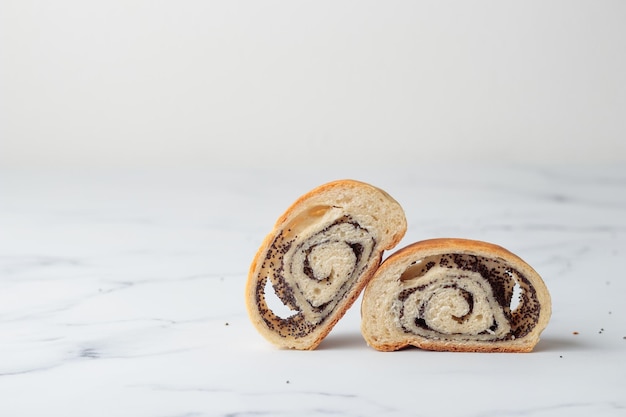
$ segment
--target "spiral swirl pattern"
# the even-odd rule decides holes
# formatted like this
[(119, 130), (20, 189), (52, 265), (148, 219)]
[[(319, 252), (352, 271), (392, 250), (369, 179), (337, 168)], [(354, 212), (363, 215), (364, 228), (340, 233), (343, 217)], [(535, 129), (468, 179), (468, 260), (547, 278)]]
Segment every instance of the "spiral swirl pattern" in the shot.
[[(307, 229), (306, 232), (287, 229), (278, 234), (270, 246), (262, 266), (261, 278), (257, 284), (256, 301), (263, 319), (267, 326), (284, 337), (303, 337), (310, 333), (326, 319), (339, 302), (346, 294), (359, 276), (373, 261), (376, 241), (370, 232), (347, 214), (328, 224), (320, 226), (313, 230)], [(286, 318), (278, 317), (266, 304), (265, 285), (268, 278), (276, 294), (283, 303), (296, 313)], [(379, 257), (374, 260), (379, 263)]]
[[(510, 340), (524, 336), (531, 331), (538, 319), (539, 312), (536, 294), (533, 288), (523, 275), (495, 258), (491, 259), (473, 255), (445, 254), (430, 257), (414, 263), (401, 275), (402, 289), (392, 306), (397, 321), (404, 332), (418, 335), (430, 339), (458, 341), (472, 340), (477, 341), (487, 341)], [(519, 303), (514, 309), (510, 307), (516, 286), (521, 291)]]

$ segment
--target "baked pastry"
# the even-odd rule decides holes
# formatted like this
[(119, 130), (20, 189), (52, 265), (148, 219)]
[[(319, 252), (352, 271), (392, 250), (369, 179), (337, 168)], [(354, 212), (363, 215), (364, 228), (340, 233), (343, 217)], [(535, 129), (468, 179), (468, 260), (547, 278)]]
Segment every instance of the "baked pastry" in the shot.
[[(278, 346), (297, 349), (315, 349), (359, 295), (380, 264), (383, 251), (393, 248), (403, 237), (406, 230), (406, 219), (401, 206), (385, 192), (371, 185), (353, 180), (339, 180), (321, 186), (300, 197), (277, 221), (272, 232), (265, 238), (250, 267), (245, 296), (250, 319), (263, 336)], [(268, 306), (266, 292), (271, 290), (268, 283), (272, 286), (277, 299), (291, 310), (291, 315), (285, 318)]]
[(527, 263), (502, 247), (484, 242), (461, 239), (434, 239), (415, 243), (397, 251), (384, 261), (364, 291), (361, 309), (362, 318), (361, 331), (368, 344), (378, 350), (393, 351), (412, 345), (423, 349), (444, 351), (499, 352), (529, 352), (534, 348), (551, 315), (551, 299), (543, 280)]

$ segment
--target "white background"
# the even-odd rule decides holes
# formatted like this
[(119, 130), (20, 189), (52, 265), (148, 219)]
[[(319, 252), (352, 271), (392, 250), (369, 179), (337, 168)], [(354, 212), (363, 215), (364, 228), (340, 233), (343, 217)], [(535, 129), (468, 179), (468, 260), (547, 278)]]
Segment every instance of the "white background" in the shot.
[(430, 161), (497, 161), (507, 163), (617, 163), (626, 161), (626, 1), (538, 1), (534, 2), (268, 1), (0, 1), (0, 167), (237, 166), (398, 166)]

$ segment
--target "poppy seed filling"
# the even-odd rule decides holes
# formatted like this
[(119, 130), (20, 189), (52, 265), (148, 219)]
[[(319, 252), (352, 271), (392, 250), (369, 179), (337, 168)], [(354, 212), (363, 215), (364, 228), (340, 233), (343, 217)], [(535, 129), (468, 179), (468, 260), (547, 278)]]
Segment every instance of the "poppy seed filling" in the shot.
[[(375, 238), (363, 227), (348, 215), (345, 215), (316, 230), (302, 230), (296, 235), (292, 235), (290, 230), (284, 230), (279, 233), (269, 247), (263, 261), (255, 292), (256, 300), (262, 319), (268, 327), (283, 337), (303, 337), (311, 333), (331, 315), (337, 305), (347, 294), (354, 283), (371, 262), (376, 242)], [(268, 278), (276, 295), (284, 305), (293, 310), (294, 314), (286, 318), (278, 317), (268, 306), (264, 295)]]
[[(532, 331), (539, 318), (540, 306), (535, 289), (521, 273), (505, 264), (501, 259), (490, 259), (474, 255), (458, 254), (434, 255), (413, 263), (402, 273), (400, 280), (402, 287), (392, 308), (401, 331), (434, 339), (459, 341), (470, 340), (496, 341), (520, 338)], [(512, 309), (511, 304), (516, 289), (519, 290), (519, 303)]]

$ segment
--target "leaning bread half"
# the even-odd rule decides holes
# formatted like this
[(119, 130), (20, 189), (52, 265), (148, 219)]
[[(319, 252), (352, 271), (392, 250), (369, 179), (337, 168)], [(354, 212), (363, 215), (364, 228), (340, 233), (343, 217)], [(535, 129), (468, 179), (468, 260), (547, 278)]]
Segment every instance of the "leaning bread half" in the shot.
[(503, 248), (489, 243), (462, 239), (435, 239), (415, 243), (397, 251), (384, 261), (364, 291), (361, 309), (363, 335), (369, 345), (380, 351), (394, 351), (410, 345), (429, 350), (480, 352), (529, 352), (534, 348), (551, 315), (551, 299), (545, 284), (536, 271), (520, 258)]
[[(272, 232), (264, 240), (250, 267), (245, 296), (250, 319), (259, 332), (272, 343), (281, 347), (314, 350), (359, 295), (380, 264), (383, 251), (393, 248), (401, 240), (406, 230), (406, 219), (401, 206), (385, 192), (371, 185), (353, 180), (339, 180), (321, 186), (300, 197), (277, 221)], [(279, 300), (287, 309), (277, 312), (268, 305), (268, 296), (275, 294), (273, 301)]]

